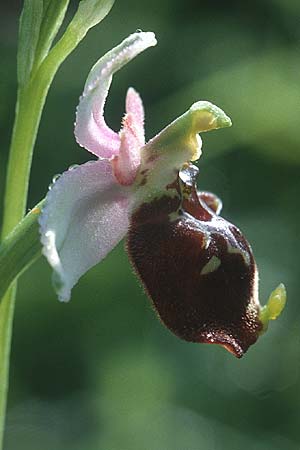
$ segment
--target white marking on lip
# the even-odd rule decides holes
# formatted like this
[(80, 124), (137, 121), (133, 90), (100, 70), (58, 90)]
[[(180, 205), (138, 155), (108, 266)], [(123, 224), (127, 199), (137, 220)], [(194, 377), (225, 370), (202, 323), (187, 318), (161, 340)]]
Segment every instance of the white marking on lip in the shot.
[(211, 242), (211, 238), (209, 233), (205, 234), (204, 233), (203, 243), (203, 247), (206, 251), (207, 250)]
[(217, 270), (221, 264), (221, 260), (217, 257), (215, 255), (211, 257), (211, 258), (207, 263), (202, 269), (200, 275), (205, 275), (213, 272)]
[(248, 253), (242, 249), (240, 249), (231, 245), (230, 242), (227, 241), (227, 245), (228, 253), (233, 254), (240, 254), (243, 258), (246, 264), (246, 265), (250, 265), (250, 257)]

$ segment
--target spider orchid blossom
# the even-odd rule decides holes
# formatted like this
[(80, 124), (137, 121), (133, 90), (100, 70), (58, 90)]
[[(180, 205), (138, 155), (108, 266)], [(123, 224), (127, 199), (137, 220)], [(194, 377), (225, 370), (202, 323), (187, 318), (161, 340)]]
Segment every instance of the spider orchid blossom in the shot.
[(201, 139), (198, 133), (232, 125), (231, 121), (222, 110), (206, 101), (197, 102), (185, 113), (173, 122), (146, 144), (144, 132), (144, 110), (140, 96), (133, 88), (129, 88), (126, 97), (126, 111), (119, 134), (110, 129), (104, 121), (104, 105), (114, 73), (147, 48), (156, 45), (155, 35), (150, 32), (138, 32), (131, 35), (97, 62), (88, 76), (76, 113), (75, 134), (77, 142), (99, 158), (64, 172), (54, 183), (48, 193), (40, 219), (40, 229), (43, 252), (53, 269), (54, 286), (61, 301), (69, 301), (72, 288), (86, 271), (99, 262), (127, 235), (127, 250), (131, 261), (163, 323), (176, 335), (188, 341), (220, 344), (239, 357), (255, 342), (270, 320), (278, 316), (284, 304), (285, 292), (282, 285), (272, 294), (268, 305), (262, 309), (258, 300), (258, 278), (256, 266), (250, 246), (236, 227), (220, 217), (221, 202), (214, 194), (197, 191), (196, 184), (197, 169), (190, 162), (199, 159), (201, 152)]

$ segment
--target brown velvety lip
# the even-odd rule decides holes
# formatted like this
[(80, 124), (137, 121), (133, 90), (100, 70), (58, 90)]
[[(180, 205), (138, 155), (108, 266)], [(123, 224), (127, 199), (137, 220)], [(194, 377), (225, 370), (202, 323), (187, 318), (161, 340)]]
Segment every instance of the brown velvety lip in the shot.
[(152, 302), (153, 306), (161, 320), (169, 330), (182, 339), (192, 342), (219, 344), (239, 359), (257, 339), (261, 328), (255, 294), (257, 278), (256, 267), (251, 248), (241, 232), (235, 226), (216, 214), (220, 200), (211, 193), (197, 193), (194, 170), (189, 177), (185, 171), (184, 182), (180, 180), (171, 186), (179, 194), (172, 197), (165, 195), (148, 203), (142, 204), (133, 214), (127, 241), (127, 247), (130, 259)]

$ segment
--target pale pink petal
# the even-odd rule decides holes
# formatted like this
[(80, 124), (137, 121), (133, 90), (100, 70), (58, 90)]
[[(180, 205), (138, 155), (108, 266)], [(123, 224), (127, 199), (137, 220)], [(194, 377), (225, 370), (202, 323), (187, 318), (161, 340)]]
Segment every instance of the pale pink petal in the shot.
[(75, 128), (75, 136), (78, 143), (99, 157), (108, 158), (118, 154), (120, 145), (120, 137), (106, 125), (103, 117), (105, 101), (112, 81), (112, 75), (120, 69), (136, 56), (147, 48), (156, 45), (156, 41), (154, 33), (150, 32), (138, 32), (131, 35), (120, 44), (102, 57), (93, 67), (87, 79), (77, 110)]
[(67, 171), (56, 181), (46, 197), (46, 202), (39, 220), (43, 252), (54, 271), (54, 283), (60, 300), (65, 301), (69, 300), (72, 288), (85, 272), (104, 258), (124, 236), (128, 230), (129, 220), (128, 216), (130, 205), (128, 190), (117, 184), (113, 175), (110, 161), (100, 160), (87, 163)]
[(144, 109), (141, 97), (133, 88), (129, 88), (127, 92), (126, 99), (126, 112), (132, 116), (133, 118), (134, 129), (136, 136), (139, 141), (140, 146), (143, 146), (145, 144), (144, 123)]
[(140, 165), (141, 159), (141, 147), (145, 144), (144, 127), (144, 110), (142, 101), (139, 95), (133, 88), (129, 88), (126, 97), (126, 114), (122, 123), (122, 128), (119, 134), (121, 141), (119, 154), (115, 156), (112, 162), (115, 176), (119, 183), (123, 185), (129, 185), (133, 183)]
[(119, 184), (124, 185), (131, 185), (134, 181), (141, 161), (140, 150), (140, 141), (136, 135), (134, 124), (135, 117), (130, 113), (123, 118), (123, 127), (119, 134), (121, 141), (119, 155), (115, 156), (112, 162), (114, 174)]

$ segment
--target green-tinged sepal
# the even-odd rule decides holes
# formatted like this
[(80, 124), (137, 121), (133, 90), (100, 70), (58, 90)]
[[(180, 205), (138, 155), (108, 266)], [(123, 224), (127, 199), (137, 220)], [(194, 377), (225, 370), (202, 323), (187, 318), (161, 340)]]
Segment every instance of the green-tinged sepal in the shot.
[(270, 320), (276, 320), (282, 312), (285, 306), (287, 297), (286, 290), (285, 286), (281, 282), (278, 287), (270, 294), (267, 304), (261, 309), (260, 314), (260, 320), (263, 326), (262, 332), (266, 332)]

